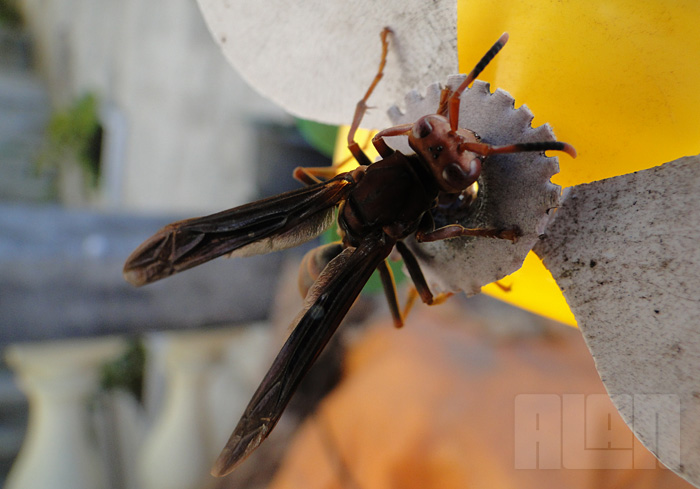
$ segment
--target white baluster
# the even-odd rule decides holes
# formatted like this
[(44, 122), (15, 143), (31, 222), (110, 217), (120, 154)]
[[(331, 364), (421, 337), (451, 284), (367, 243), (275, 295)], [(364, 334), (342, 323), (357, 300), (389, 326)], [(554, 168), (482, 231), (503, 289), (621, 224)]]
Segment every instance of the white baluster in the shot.
[[(224, 330), (210, 332), (167, 333), (157, 338), (158, 342), (166, 338), (165, 353), (166, 369), (168, 380), (164, 403), (152, 429), (148, 434), (141, 451), (139, 474), (143, 489), (198, 489), (215, 482), (209, 473), (214, 458), (211, 452), (208, 385), (223, 348), (231, 332)], [(150, 368), (160, 369), (160, 365), (149, 365)]]
[(16, 373), (21, 387), (27, 395), (29, 403), (29, 423), (26, 437), (19, 455), (6, 481), (6, 489), (32, 489), (41, 488), (64, 489), (102, 489), (106, 484), (103, 468), (90, 430), (89, 399), (96, 391), (98, 384), (99, 366), (120, 354), (125, 346), (123, 341), (113, 338), (106, 339), (65, 341), (42, 344), (13, 345), (7, 348), (6, 361)]
[(209, 422), (212, 462), (217, 458), (270, 364), (277, 347), (272, 341), (273, 332), (269, 324), (255, 323), (244, 327), (240, 326), (232, 329), (230, 338), (224, 348), (220, 364), (214, 373), (209, 389), (210, 407)]

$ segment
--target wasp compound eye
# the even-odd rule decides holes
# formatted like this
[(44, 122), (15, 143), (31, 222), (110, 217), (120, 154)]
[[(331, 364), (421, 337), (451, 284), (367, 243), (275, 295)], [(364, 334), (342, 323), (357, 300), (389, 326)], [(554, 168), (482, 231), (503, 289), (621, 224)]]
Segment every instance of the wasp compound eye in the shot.
[(419, 138), (424, 138), (430, 134), (433, 130), (432, 126), (425, 117), (418, 120), (414, 125), (412, 131), (414, 137)]
[(472, 183), (469, 174), (465, 172), (459, 164), (455, 162), (449, 164), (443, 169), (442, 176), (444, 180), (454, 188), (465, 188)]

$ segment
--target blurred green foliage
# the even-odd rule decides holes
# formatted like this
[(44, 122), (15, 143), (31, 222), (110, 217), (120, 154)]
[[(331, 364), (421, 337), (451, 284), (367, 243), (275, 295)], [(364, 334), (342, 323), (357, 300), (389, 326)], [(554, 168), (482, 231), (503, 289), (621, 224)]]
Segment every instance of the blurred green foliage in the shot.
[(18, 2), (14, 0), (0, 0), (0, 26), (11, 27), (13, 28), (18, 27), (22, 24), (22, 18), (18, 6)]
[(123, 389), (131, 393), (140, 401), (142, 398), (146, 352), (142, 341), (135, 339), (129, 343), (129, 346), (123, 355), (113, 361), (103, 365), (101, 370), (100, 387), (105, 390), (116, 389)]
[(88, 185), (92, 188), (98, 187), (100, 174), (100, 157), (102, 137), (102, 130), (98, 116), (98, 101), (94, 94), (88, 93), (75, 101), (73, 105), (63, 110), (56, 111), (49, 121), (47, 133), (47, 144), (40, 159), (41, 166), (57, 167), (67, 158), (73, 157), (82, 168)]
[(338, 130), (338, 126), (324, 124), (312, 121), (297, 118), (296, 123), (297, 127), (304, 138), (311, 146), (322, 154), (331, 158), (333, 157)]

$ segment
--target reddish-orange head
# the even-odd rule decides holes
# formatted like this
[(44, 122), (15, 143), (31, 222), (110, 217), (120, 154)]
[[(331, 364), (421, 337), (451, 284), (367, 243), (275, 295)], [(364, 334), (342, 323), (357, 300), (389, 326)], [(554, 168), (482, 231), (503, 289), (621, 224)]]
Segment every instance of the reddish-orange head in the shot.
[(466, 150), (461, 143), (478, 142), (476, 135), (467, 129), (460, 129), (453, 131), (447, 118), (437, 114), (430, 114), (422, 117), (415, 122), (408, 134), (408, 142), (411, 147), (428, 165), (442, 191), (450, 193), (461, 192), (477, 181), (481, 171), (481, 157), (476, 153)]

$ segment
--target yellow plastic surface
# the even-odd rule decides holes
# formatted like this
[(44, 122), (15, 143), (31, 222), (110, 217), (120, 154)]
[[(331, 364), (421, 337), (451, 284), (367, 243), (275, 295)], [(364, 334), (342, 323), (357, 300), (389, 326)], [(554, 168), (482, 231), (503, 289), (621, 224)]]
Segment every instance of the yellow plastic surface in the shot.
[[(516, 106), (526, 104), (535, 113), (534, 126), (549, 122), (558, 139), (574, 144), (579, 156), (576, 160), (559, 154), (561, 172), (551, 180), (561, 186), (570, 186), (649, 168), (680, 157), (700, 153), (700, 1), (599, 0), (587, 1), (500, 0), (496, 2), (483, 0), (460, 0), (458, 4), (458, 48), (460, 72), (468, 72), (496, 39), (505, 31), (509, 32), (509, 42), (479, 78), (507, 91), (516, 99)], [(511, 292), (504, 292), (494, 285), (484, 287), (484, 292), (526, 309), (571, 324), (575, 321), (555, 283), (538, 258), (531, 253), (522, 269), (501, 282), (513, 287)]]

